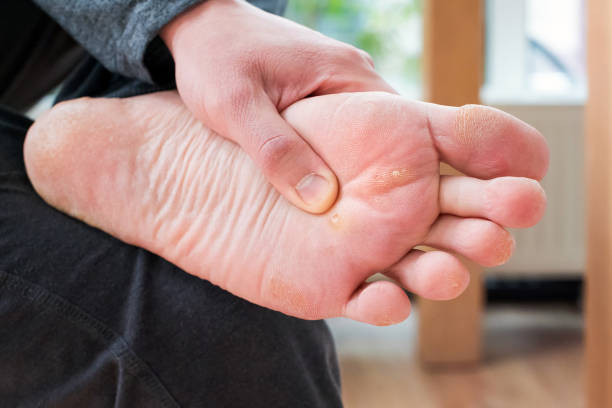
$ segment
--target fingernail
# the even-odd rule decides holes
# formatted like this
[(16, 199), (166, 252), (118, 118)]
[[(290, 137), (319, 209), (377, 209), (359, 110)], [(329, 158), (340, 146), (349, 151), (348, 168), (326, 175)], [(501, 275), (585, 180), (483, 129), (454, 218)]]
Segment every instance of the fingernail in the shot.
[(302, 179), (296, 186), (296, 190), (301, 199), (308, 205), (318, 205), (328, 200), (332, 187), (329, 181), (325, 178), (315, 173), (311, 173), (302, 178)]

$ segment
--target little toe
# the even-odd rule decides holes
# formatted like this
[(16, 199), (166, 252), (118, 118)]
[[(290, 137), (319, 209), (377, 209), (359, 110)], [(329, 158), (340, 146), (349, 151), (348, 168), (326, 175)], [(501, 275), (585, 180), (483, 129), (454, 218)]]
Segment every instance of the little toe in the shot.
[(409, 315), (411, 310), (410, 301), (404, 290), (394, 283), (387, 281), (374, 281), (376, 282), (363, 283), (353, 294), (344, 307), (343, 316), (350, 319), (378, 326), (385, 326), (399, 323), (405, 320)]

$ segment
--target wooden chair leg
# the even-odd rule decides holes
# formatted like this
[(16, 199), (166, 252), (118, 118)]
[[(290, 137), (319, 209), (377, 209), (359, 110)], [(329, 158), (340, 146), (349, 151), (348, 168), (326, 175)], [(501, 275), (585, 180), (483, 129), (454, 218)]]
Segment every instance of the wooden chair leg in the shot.
[[(484, 14), (484, 0), (426, 0), (424, 14), (425, 38), (424, 61), (424, 95), (426, 100), (436, 103), (457, 106), (479, 102), (479, 94), (483, 76)], [(457, 300), (446, 302), (419, 301), (419, 347), (421, 360), (426, 363), (456, 363), (477, 361), (480, 356), (481, 332), (480, 328), (483, 303), (483, 289), (481, 281), (481, 269), (473, 264), (469, 264), (472, 272), (472, 281), (466, 292)]]
[(427, 365), (472, 363), (480, 361), (481, 353), (481, 321), (483, 309), (483, 299), (484, 295), (481, 268), (473, 263), (465, 263), (470, 266), (471, 278), (470, 284), (466, 290), (459, 298), (450, 301), (438, 302), (422, 299), (418, 300), (419, 326), (419, 355), (421, 362)]

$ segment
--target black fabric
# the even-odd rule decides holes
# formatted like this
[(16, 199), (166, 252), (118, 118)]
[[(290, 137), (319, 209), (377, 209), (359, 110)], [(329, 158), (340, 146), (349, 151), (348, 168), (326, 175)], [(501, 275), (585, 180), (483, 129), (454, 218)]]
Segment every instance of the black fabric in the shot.
[[(117, 73), (149, 82), (167, 79), (168, 68), (171, 67), (171, 58), (168, 50), (158, 37), (159, 30), (180, 14), (199, 4), (205, 0), (175, 0), (169, 1), (145, 0), (33, 0), (50, 15), (81, 44), (110, 70)], [(283, 14), (288, 0), (249, 0), (250, 3), (271, 13)], [(2, 0), (6, 1), (27, 1), (25, 0)]]
[[(338, 366), (332, 338), (325, 322), (299, 320), (246, 302), (207, 282), (187, 274), (164, 260), (142, 249), (128, 245), (59, 212), (44, 203), (29, 183), (24, 167), (22, 147), (30, 120), (2, 106), (0, 112), (0, 407), (314, 407), (341, 406)], [(90, 57), (84, 60), (66, 82), (58, 99), (63, 100), (84, 96), (128, 96), (156, 91), (160, 88), (110, 73)], [(7, 46), (6, 39), (0, 37), (0, 45)]]
[(23, 111), (61, 82), (64, 77), (72, 70), (77, 62), (84, 57), (85, 52), (60, 26), (29, 0), (5, 0), (0, 2), (0, 44), (2, 51), (2, 63), (0, 63), (0, 104), (10, 106), (15, 109)]
[(77, 98), (84, 96), (113, 98), (134, 96), (149, 93), (174, 89), (172, 85), (162, 86), (151, 84), (141, 81), (127, 78), (118, 74), (113, 73), (104, 68), (94, 57), (87, 56), (80, 62), (76, 68), (66, 79), (56, 98), (55, 103)]

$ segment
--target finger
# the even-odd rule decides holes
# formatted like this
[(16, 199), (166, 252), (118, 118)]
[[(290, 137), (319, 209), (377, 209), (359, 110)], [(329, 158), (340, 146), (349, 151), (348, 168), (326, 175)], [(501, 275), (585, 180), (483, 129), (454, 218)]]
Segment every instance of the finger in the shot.
[(385, 280), (362, 284), (353, 294), (344, 307), (343, 316), (355, 320), (379, 326), (384, 326), (399, 323), (404, 320), (409, 316), (411, 308), (409, 298), (402, 288), (391, 282)]
[(546, 195), (538, 182), (532, 179), (517, 177), (502, 177), (489, 180), (482, 180), (470, 177), (460, 176), (441, 176), (439, 195), (441, 213), (451, 214), (463, 217), (475, 217), (488, 219), (505, 227), (514, 228), (525, 228), (535, 225), (543, 216), (546, 206)]
[(442, 160), (467, 175), (485, 179), (503, 176), (512, 176), (525, 177), (541, 180), (547, 171), (549, 158), (548, 146), (544, 138), (536, 129), (514, 117), (494, 108), (476, 105), (468, 105), (458, 108), (430, 104), (425, 107), (432, 138)]
[(338, 192), (338, 183), (336, 177), (323, 160), (311, 147), (281, 116), (266, 94), (252, 99), (234, 115), (225, 115), (231, 123), (224, 126), (228, 131), (228, 137), (238, 143), (247, 152), (269, 181), (284, 197), (297, 207), (312, 213), (322, 213), (329, 209), (336, 199)]
[(515, 246), (515, 242), (511, 234), (498, 225), (490, 221), (476, 218), (463, 218), (450, 215), (441, 215), (433, 225), (423, 244), (429, 246), (453, 252), (464, 256), (486, 267), (496, 266), (505, 263), (513, 253)]
[(436, 300), (448, 300), (456, 298), (467, 288), (470, 278), (467, 268), (454, 256), (445, 252), (439, 251), (424, 252), (419, 250), (413, 250), (383, 274), (400, 283), (405, 289), (427, 299)]
[(313, 95), (319, 95), (334, 94), (348, 92), (365, 92), (374, 91), (385, 92), (395, 94), (399, 93), (373, 70), (361, 72), (347, 72), (332, 77), (320, 85)]

